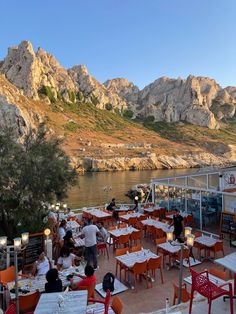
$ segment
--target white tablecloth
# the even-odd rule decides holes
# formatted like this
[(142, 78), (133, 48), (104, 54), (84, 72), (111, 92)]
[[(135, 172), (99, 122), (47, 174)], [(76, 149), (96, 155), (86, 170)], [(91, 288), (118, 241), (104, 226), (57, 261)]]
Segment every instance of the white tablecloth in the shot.
[(132, 227), (133, 226), (130, 226), (126, 228), (116, 229), (108, 231), (110, 234), (111, 235), (115, 237), (120, 237), (118, 236), (130, 234), (135, 231), (139, 231), (137, 229)]
[(97, 218), (107, 218), (112, 216), (111, 214), (95, 208), (93, 209), (87, 209), (82, 211), (92, 215), (93, 216)]
[[(72, 314), (86, 314), (87, 304), (87, 290), (82, 290), (80, 291), (73, 291), (66, 293), (45, 293), (40, 296), (40, 299), (36, 308), (34, 312), (34, 314), (55, 314), (59, 313)], [(61, 307), (59, 307), (59, 301), (60, 297), (63, 301)]]
[(153, 226), (157, 228), (161, 229), (165, 232), (172, 231), (172, 233), (174, 229), (173, 227), (169, 228), (169, 225), (166, 223), (164, 223), (154, 219), (149, 219), (149, 218), (140, 222), (144, 225), (146, 225)]
[(215, 263), (220, 265), (228, 269), (234, 273), (236, 273), (236, 252), (234, 253), (232, 253), (222, 258), (217, 259), (214, 261)]
[(200, 244), (207, 246), (207, 247), (211, 247), (215, 245), (215, 244), (218, 240), (211, 237), (206, 236), (203, 236), (195, 238), (195, 240), (194, 241)]
[(142, 249), (144, 250), (140, 251), (123, 255), (116, 257), (116, 259), (126, 266), (130, 268), (131, 267), (133, 267), (136, 262), (142, 262), (147, 261), (151, 258), (156, 258), (159, 256), (149, 251), (151, 250)]
[(172, 254), (177, 253), (181, 248), (180, 246), (176, 245), (172, 245), (168, 242), (164, 242), (166, 243), (159, 244), (158, 247), (159, 248), (160, 248)]

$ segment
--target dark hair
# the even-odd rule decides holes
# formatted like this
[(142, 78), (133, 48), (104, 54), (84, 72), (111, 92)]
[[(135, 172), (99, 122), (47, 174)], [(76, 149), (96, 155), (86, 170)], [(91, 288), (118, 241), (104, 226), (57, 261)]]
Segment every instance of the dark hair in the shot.
[(67, 257), (70, 255), (70, 251), (69, 248), (64, 246), (64, 247), (61, 248), (60, 252), (60, 256), (63, 257), (64, 257), (65, 254)]
[(112, 202), (116, 201), (115, 200), (115, 198), (112, 198)]
[(90, 218), (87, 220), (87, 224), (91, 224), (92, 222), (92, 218)]
[(45, 255), (46, 255), (45, 251), (42, 249), (38, 249), (37, 252), (38, 257), (39, 256), (43, 253), (45, 253)]
[(65, 236), (64, 235), (64, 240), (68, 240), (72, 238), (72, 231), (71, 230), (67, 230)]
[(49, 270), (48, 271), (46, 274), (46, 280), (51, 283), (56, 281), (58, 278), (58, 270), (55, 268), (53, 268)]
[(67, 221), (63, 219), (61, 222), (59, 227), (64, 227), (67, 223)]
[(90, 265), (86, 265), (85, 270), (84, 271), (86, 276), (89, 277), (93, 276), (94, 272), (94, 268)]

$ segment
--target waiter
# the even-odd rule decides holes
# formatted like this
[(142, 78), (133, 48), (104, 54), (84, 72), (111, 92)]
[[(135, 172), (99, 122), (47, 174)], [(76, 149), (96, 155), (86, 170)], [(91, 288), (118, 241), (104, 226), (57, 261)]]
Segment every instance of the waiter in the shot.
[(177, 208), (176, 211), (176, 212), (174, 216), (173, 217), (173, 221), (170, 226), (170, 228), (173, 224), (174, 225), (174, 229), (175, 239), (176, 239), (180, 242), (182, 242), (181, 237), (181, 233), (183, 232), (184, 226), (184, 220), (182, 216), (181, 217), (180, 212)]

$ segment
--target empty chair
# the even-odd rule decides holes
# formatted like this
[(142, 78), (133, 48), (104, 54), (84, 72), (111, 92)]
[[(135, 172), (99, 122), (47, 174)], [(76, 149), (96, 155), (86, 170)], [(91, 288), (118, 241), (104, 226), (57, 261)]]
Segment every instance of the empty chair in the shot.
[(158, 228), (156, 228), (156, 238), (163, 238), (164, 236), (164, 231), (162, 229)]
[(133, 246), (133, 243), (137, 244), (137, 242), (140, 242), (141, 245), (142, 241), (142, 230), (138, 230), (140, 231), (133, 231), (130, 236), (130, 239)]
[(156, 239), (156, 227), (148, 225), (147, 224), (146, 232), (147, 236), (149, 236), (152, 240)]
[(147, 271), (147, 261), (143, 261), (145, 262), (139, 262), (135, 263), (131, 270), (130, 268), (129, 271), (133, 274), (134, 282), (134, 289), (136, 289), (137, 276), (139, 275), (140, 281), (141, 279), (141, 275), (145, 276), (146, 282), (146, 288), (148, 288)]
[(216, 257), (216, 253), (218, 252), (222, 252), (222, 253), (224, 257), (224, 252), (223, 241), (217, 241), (214, 246), (213, 246), (209, 248), (210, 252), (213, 252), (214, 256), (214, 260)]
[(142, 244), (139, 244), (130, 248), (130, 252), (137, 252), (142, 250)]
[(138, 221), (137, 217), (131, 217), (128, 219), (128, 223), (130, 226), (134, 226), (135, 227)]
[(227, 277), (227, 275), (226, 271), (224, 271), (220, 269), (213, 267), (215, 268), (211, 268), (208, 270), (209, 274), (211, 274), (221, 279), (226, 281)]
[(111, 305), (111, 307), (115, 314), (121, 314), (124, 306), (123, 307), (123, 302), (122, 304), (121, 299), (117, 296), (113, 298)]
[[(126, 276), (126, 274), (127, 268), (117, 260), (116, 261), (116, 278), (118, 273), (118, 269), (119, 267), (120, 282), (121, 280), (121, 273), (123, 269), (125, 273)], [(120, 248), (116, 249), (115, 254), (116, 257), (119, 256), (126, 254), (127, 250), (127, 248), (121, 248), (119, 249)]]
[(97, 243), (97, 249), (98, 253), (99, 251), (103, 253), (105, 255), (106, 253), (108, 260), (109, 258), (109, 254), (107, 246), (107, 243), (103, 242), (99, 243)]
[(90, 302), (96, 303), (99, 303), (104, 304), (104, 314), (108, 314), (110, 299), (111, 297), (110, 292), (111, 291), (107, 290), (105, 300), (98, 300), (93, 298), (89, 298), (88, 300), (88, 304)]
[(0, 271), (0, 282), (4, 284), (6, 284), (7, 283), (15, 280), (15, 267), (13, 266), (8, 267), (7, 269)]
[[(209, 305), (208, 310), (208, 314), (212, 313), (211, 312), (211, 305), (213, 300), (223, 296), (229, 296), (230, 300), (230, 313), (233, 314), (233, 302), (232, 285), (231, 283), (227, 283), (218, 286), (211, 282), (209, 279), (208, 271), (204, 271), (199, 273), (195, 272), (191, 267), (190, 270), (192, 277), (192, 287), (191, 291), (190, 304), (189, 313), (191, 314), (192, 310), (192, 305), (194, 294), (195, 291), (202, 295), (203, 296), (208, 299), (208, 303)], [(225, 289), (228, 285), (228, 290), (223, 289)]]
[(88, 292), (88, 298), (87, 296), (88, 300), (90, 298), (95, 298), (95, 284), (91, 284), (93, 285), (85, 286), (81, 286), (77, 287), (77, 290), (87, 290)]
[(36, 307), (40, 297), (40, 295), (39, 291), (38, 291), (25, 295), (20, 295), (19, 298), (19, 306), (20, 314), (22, 314), (34, 311)]
[[(154, 278), (156, 278), (156, 274), (155, 273), (158, 268), (160, 271), (161, 280), (162, 284), (164, 283), (163, 279), (162, 266), (161, 267), (162, 263), (162, 257), (160, 256), (156, 258), (150, 258), (148, 261), (147, 266), (150, 277), (151, 275)], [(152, 286), (152, 279), (151, 281), (151, 288)]]
[[(190, 299), (191, 294), (187, 291), (187, 288), (186, 283), (183, 283), (182, 286), (182, 293), (181, 302), (183, 302), (184, 303), (189, 301)], [(179, 290), (179, 286), (175, 284), (173, 284), (174, 290), (173, 305), (175, 305), (176, 299), (178, 299)]]
[(16, 309), (15, 304), (12, 303), (7, 309), (4, 313), (7, 314), (16, 314)]
[(128, 246), (129, 248), (129, 244), (130, 234), (126, 234), (128, 235), (120, 235), (117, 239), (116, 237), (115, 246), (117, 247), (121, 245), (121, 246), (123, 245), (124, 247)]

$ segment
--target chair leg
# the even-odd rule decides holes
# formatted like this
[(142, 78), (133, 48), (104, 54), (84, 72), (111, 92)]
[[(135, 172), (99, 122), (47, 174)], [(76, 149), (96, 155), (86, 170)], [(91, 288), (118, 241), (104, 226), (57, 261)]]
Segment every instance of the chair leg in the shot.
[(208, 310), (208, 314), (211, 314), (211, 309), (212, 301), (213, 300), (209, 299), (209, 305)]
[(176, 296), (174, 292), (173, 303), (173, 307), (175, 304)]
[(162, 268), (160, 266), (160, 271), (161, 279), (162, 285), (164, 282), (163, 277)]
[(189, 314), (193, 313), (192, 312), (192, 306), (193, 298), (193, 294), (194, 294), (192, 290), (191, 293), (190, 303), (189, 310)]
[(234, 311), (233, 298), (231, 293), (230, 298), (230, 314), (234, 314)]
[(146, 287), (148, 290), (148, 272), (146, 270), (145, 274), (146, 280)]

